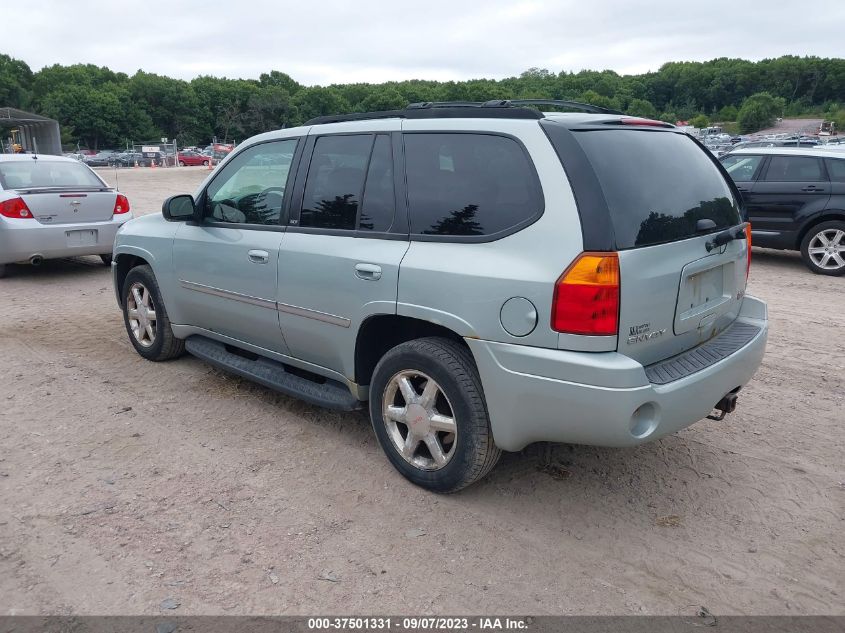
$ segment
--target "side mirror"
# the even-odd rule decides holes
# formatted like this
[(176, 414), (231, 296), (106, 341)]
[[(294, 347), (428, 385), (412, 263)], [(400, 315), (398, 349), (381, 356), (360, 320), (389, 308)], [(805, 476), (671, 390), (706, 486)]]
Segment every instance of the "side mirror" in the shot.
[(187, 194), (182, 194), (173, 196), (165, 200), (162, 206), (162, 214), (166, 220), (177, 222), (190, 220), (194, 218), (196, 211), (195, 203), (192, 196)]

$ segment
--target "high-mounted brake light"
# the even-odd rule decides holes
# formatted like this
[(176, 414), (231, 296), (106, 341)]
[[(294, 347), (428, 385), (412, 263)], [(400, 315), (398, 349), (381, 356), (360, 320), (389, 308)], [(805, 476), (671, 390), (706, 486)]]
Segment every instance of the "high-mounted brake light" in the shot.
[(122, 194), (117, 194), (113, 212), (114, 215), (126, 213), (130, 211), (130, 205), (128, 200), (126, 196)]
[(623, 125), (635, 125), (644, 126), (663, 127), (670, 128), (674, 127), (673, 125), (662, 121), (650, 119), (634, 117), (627, 117), (619, 120), (618, 122)]
[(751, 264), (752, 254), (751, 248), (752, 244), (752, 237), (751, 226), (750, 222), (747, 222), (745, 228), (746, 241), (747, 249), (747, 258), (746, 279), (748, 279)]
[(618, 257), (616, 253), (582, 253), (567, 269), (556, 283), (552, 306), (551, 327), (558, 332), (587, 335), (617, 335), (618, 325), (620, 290), (620, 275)]
[(0, 202), (0, 215), (8, 218), (19, 219), (29, 219), (33, 218), (32, 213), (24, 201), (21, 197), (16, 197)]

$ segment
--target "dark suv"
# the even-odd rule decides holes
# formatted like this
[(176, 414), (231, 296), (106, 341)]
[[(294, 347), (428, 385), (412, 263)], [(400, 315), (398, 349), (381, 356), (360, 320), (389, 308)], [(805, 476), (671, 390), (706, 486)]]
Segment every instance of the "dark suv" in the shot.
[(845, 153), (822, 149), (788, 148), (741, 149), (723, 156), (719, 159), (734, 180), (743, 197), (751, 225), (754, 245), (785, 250), (799, 250), (807, 266), (815, 273), (838, 276), (845, 274)]

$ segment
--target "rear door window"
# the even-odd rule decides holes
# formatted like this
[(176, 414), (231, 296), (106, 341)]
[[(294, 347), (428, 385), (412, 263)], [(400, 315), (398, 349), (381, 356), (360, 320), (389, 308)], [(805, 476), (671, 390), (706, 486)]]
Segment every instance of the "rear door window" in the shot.
[(482, 133), (406, 133), (404, 137), (408, 202), (410, 215), (411, 233), (421, 235), (495, 238), (527, 225), (540, 216), (543, 210), (542, 192), (534, 169), (523, 147), (512, 138)]
[(763, 180), (774, 182), (796, 182), (819, 181), (825, 180), (820, 159), (811, 157), (793, 156), (772, 156)]
[(313, 152), (306, 181), (299, 226), (350, 231), (355, 229), (374, 137), (370, 134), (325, 136), (317, 139)]
[(361, 213), (358, 223), (358, 230), (385, 232), (389, 230), (393, 222), (395, 207), (393, 159), (390, 137), (384, 134), (376, 136), (367, 173)]
[(761, 163), (763, 157), (759, 155), (729, 155), (720, 159), (726, 170), (736, 182), (746, 182), (754, 180), (754, 175)]
[[(596, 175), (609, 211), (617, 249), (628, 249), (690, 238), (697, 235), (696, 226), (698, 220), (709, 219), (715, 223), (715, 230), (731, 227), (741, 222), (738, 204), (727, 181), (707, 153), (685, 134), (671, 132), (617, 129), (577, 131), (572, 134), (583, 150)], [(590, 222), (591, 209), (581, 208), (582, 222)]]

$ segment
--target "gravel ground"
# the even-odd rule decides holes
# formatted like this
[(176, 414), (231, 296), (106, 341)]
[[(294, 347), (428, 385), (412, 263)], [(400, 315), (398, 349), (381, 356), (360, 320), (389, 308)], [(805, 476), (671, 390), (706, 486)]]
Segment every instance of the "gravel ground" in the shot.
[[(455, 496), (437, 496), (415, 488), (395, 473), (381, 453), (365, 416), (323, 411), (230, 376), (189, 357), (158, 365), (143, 360), (131, 349), (115, 302), (108, 270), (95, 257), (48, 262), (40, 268), (14, 267), (0, 288), (0, 614), (248, 614), (387, 613), (687, 614), (702, 604), (715, 614), (843, 614), (845, 473), (843, 468), (845, 280), (811, 275), (796, 254), (755, 250), (749, 291), (769, 301), (772, 333), (763, 367), (740, 396), (738, 411), (722, 422), (704, 421), (678, 434), (635, 449), (604, 449), (576, 446), (535, 446), (505, 457), (487, 479)], [(122, 170), (118, 180), (137, 212), (156, 212), (165, 195), (193, 190), (206, 169)]]
[(804, 134), (816, 134), (823, 120), (819, 118), (786, 118), (776, 123), (772, 127), (761, 130), (755, 134), (761, 135), (786, 133), (791, 134), (799, 133)]

